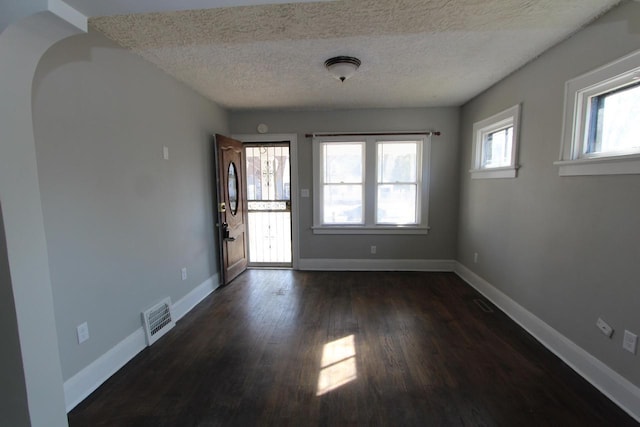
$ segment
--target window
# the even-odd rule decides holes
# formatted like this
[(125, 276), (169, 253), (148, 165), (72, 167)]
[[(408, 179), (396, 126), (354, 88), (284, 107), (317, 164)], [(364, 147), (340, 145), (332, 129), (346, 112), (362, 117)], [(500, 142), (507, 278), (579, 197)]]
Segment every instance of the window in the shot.
[(364, 142), (346, 142), (344, 143), (325, 143), (321, 145), (322, 154), (321, 191), (323, 195), (322, 224), (364, 224), (363, 214), (364, 186)]
[(472, 167), (470, 171), (472, 179), (487, 178), (511, 178), (516, 177), (518, 167), (516, 163), (520, 106), (517, 105), (486, 119), (475, 123), (473, 129), (473, 144)]
[(564, 128), (560, 161), (556, 162), (561, 175), (640, 174), (640, 121), (636, 118), (640, 117), (640, 50), (621, 59), (568, 81), (565, 86)]
[(427, 196), (428, 168), (422, 165), (428, 165), (429, 146), (427, 137), (423, 135), (413, 135), (398, 137), (379, 137), (354, 135), (347, 138), (327, 137), (316, 137), (313, 142), (314, 158), (314, 234), (410, 234), (427, 232)]
[(418, 188), (418, 158), (419, 144), (416, 140), (411, 142), (377, 142), (377, 173), (376, 224), (406, 225), (407, 224), (416, 225), (418, 221), (417, 203), (419, 199)]

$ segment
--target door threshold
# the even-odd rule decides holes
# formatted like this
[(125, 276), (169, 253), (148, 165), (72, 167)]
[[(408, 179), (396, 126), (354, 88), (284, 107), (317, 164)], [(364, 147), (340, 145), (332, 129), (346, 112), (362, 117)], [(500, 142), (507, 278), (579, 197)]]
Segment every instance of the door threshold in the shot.
[(293, 269), (292, 265), (271, 265), (273, 264), (267, 265), (253, 265), (249, 264), (248, 269), (263, 270), (291, 270)]

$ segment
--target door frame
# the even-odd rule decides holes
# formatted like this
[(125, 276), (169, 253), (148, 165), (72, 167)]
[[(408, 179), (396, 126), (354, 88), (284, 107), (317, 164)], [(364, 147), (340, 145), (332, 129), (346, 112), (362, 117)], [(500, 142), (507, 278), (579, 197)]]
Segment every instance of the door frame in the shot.
[(299, 199), (298, 176), (298, 161), (297, 134), (293, 133), (281, 134), (232, 134), (231, 138), (238, 140), (244, 143), (249, 142), (263, 143), (276, 142), (288, 142), (290, 151), (291, 185), (291, 217), (292, 239), (292, 268), (297, 271), (299, 264)]

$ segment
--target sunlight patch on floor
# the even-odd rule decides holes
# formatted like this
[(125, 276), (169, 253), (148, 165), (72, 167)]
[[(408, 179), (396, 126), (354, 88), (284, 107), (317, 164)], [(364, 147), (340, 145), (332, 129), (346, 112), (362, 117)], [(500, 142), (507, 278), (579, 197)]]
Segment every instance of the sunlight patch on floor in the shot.
[(357, 371), (355, 357), (356, 356), (354, 334), (331, 342), (324, 345), (321, 364), (321, 368), (318, 381), (316, 395), (320, 396), (354, 380), (357, 378)]

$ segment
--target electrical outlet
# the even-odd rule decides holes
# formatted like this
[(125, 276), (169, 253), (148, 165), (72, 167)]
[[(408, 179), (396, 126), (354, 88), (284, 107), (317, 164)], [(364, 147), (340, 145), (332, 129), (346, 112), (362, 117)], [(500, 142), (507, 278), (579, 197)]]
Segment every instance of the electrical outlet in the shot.
[(474, 254), (473, 261), (474, 263), (478, 263), (478, 254), (476, 251)]
[(89, 333), (88, 324), (89, 323), (85, 322), (78, 326), (77, 327), (77, 335), (78, 343), (81, 344), (89, 339)]
[(604, 335), (610, 338), (612, 335), (614, 331), (612, 327), (608, 324), (601, 318), (598, 318), (596, 325), (601, 331)]
[(377, 247), (374, 245), (373, 244), (370, 248), (370, 253), (372, 254), (376, 254), (377, 252)]
[(634, 354), (636, 353), (637, 341), (637, 335), (627, 330), (626, 329), (624, 333), (623, 344), (623, 348), (628, 351)]
[(185, 267), (184, 266), (181, 270), (181, 277), (183, 281), (186, 280), (187, 280), (187, 268)]

